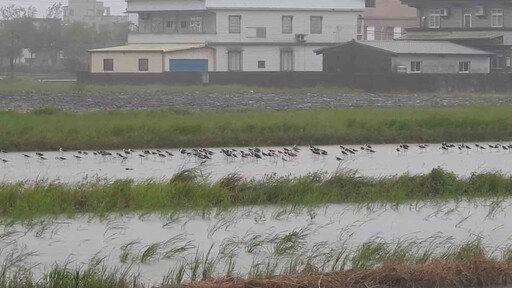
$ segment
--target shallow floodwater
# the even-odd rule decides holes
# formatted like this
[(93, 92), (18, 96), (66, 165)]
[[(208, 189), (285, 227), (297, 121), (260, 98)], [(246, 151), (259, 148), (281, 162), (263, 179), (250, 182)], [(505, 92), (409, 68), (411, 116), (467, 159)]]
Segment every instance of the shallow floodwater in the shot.
[[(419, 203), (403, 205), (391, 208), (379, 206), (330, 205), (314, 208), (281, 207), (273, 206), (241, 208), (228, 211), (205, 211), (194, 214), (142, 215), (111, 216), (101, 221), (94, 217), (83, 216), (73, 219), (56, 219), (28, 224), (2, 225), (0, 233), (13, 233), (6, 237), (0, 237), (0, 258), (5, 257), (6, 251), (17, 248), (21, 251), (38, 253), (26, 259), (28, 263), (39, 264), (35, 269), (39, 271), (46, 271), (55, 263), (70, 263), (71, 267), (89, 262), (95, 257), (106, 257), (104, 262), (110, 266), (127, 267), (133, 263), (132, 271), (140, 273), (146, 282), (157, 283), (180, 263), (186, 263), (198, 253), (205, 253), (212, 247), (212, 254), (216, 257), (229, 250), (236, 260), (236, 272), (247, 273), (250, 267), (275, 257), (283, 262), (292, 254), (307, 257), (317, 256), (320, 263), (321, 254), (332, 261), (333, 252), (343, 248), (355, 248), (367, 241), (418, 241), (419, 245), (435, 247), (441, 251), (448, 246), (479, 238), (486, 247), (505, 247), (512, 236), (512, 223), (509, 217), (508, 209), (512, 203), (511, 199), (505, 201), (479, 200), (457, 203)], [(276, 245), (285, 235), (302, 235), (296, 249), (276, 257)], [(141, 263), (141, 256), (151, 244), (156, 244), (157, 250), (154, 256)], [(216, 272), (223, 273), (224, 266), (220, 265)], [(176, 247), (184, 247), (182, 251), (176, 252)]]
[[(512, 174), (512, 153), (505, 149), (477, 151), (473, 145), (471, 150), (460, 151), (456, 148), (446, 151), (440, 149), (440, 145), (431, 145), (425, 150), (421, 150), (415, 145), (406, 153), (396, 152), (397, 145), (374, 145), (375, 153), (360, 152), (350, 156), (341, 155), (340, 146), (328, 146), (320, 147), (328, 152), (327, 156), (314, 155), (307, 147), (299, 147), (303, 150), (295, 158), (266, 158), (261, 160), (236, 158), (228, 158), (220, 154), (220, 149), (210, 149), (216, 153), (210, 160), (204, 162), (192, 156), (183, 156), (176, 150), (166, 150), (177, 156), (165, 158), (151, 155), (141, 160), (139, 155), (142, 151), (135, 152), (125, 162), (115, 155), (117, 151), (111, 151), (115, 157), (93, 156), (91, 152), (88, 156), (80, 155), (75, 152), (43, 152), (48, 160), (39, 160), (33, 152), (26, 152), (31, 158), (26, 159), (22, 153), (14, 153), (0, 154), (0, 158), (7, 159), (7, 163), (0, 163), (0, 180), (6, 182), (37, 179), (58, 180), (65, 182), (75, 182), (92, 178), (122, 179), (129, 178), (137, 180), (158, 179), (168, 179), (177, 172), (189, 168), (200, 167), (203, 174), (211, 180), (216, 180), (230, 173), (238, 173), (249, 178), (261, 178), (265, 175), (274, 173), (281, 176), (296, 176), (319, 171), (331, 173), (341, 169), (354, 169), (361, 175), (378, 177), (408, 173), (413, 174), (429, 173), (433, 168), (439, 167), (463, 176), (467, 176), (474, 172), (498, 171), (508, 175)], [(265, 151), (272, 149), (284, 151), (282, 147), (261, 148)], [(341, 162), (337, 160), (336, 156), (344, 158)], [(63, 157), (67, 160), (57, 160), (56, 157)], [(80, 156), (82, 159), (75, 159), (74, 155)]]

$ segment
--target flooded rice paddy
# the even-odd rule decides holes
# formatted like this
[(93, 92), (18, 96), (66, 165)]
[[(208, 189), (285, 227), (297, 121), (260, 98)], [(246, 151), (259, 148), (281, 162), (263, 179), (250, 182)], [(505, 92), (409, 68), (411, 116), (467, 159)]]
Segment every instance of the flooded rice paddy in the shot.
[[(277, 273), (297, 261), (307, 261), (324, 268), (333, 266), (338, 252), (352, 253), (365, 242), (401, 243), (405, 246), (414, 244), (414, 252), (420, 253), (422, 248), (443, 251), (449, 247), (476, 238), (486, 247), (497, 247), (506, 248), (512, 234), (512, 223), (509, 219), (509, 208), (512, 204), (510, 200), (477, 200), (468, 202), (450, 203), (423, 202), (392, 207), (365, 205), (329, 205), (315, 208), (281, 207), (273, 206), (240, 208), (227, 211), (212, 210), (186, 214), (111, 216), (101, 220), (95, 217), (86, 215), (72, 219), (63, 218), (38, 220), (21, 224), (2, 224), (0, 232), (0, 257), (5, 259), (11, 250), (27, 256), (22, 260), (37, 273), (45, 272), (54, 264), (82, 265), (99, 258), (110, 267), (122, 267), (140, 275), (147, 283), (160, 283), (164, 277), (182, 265), (186, 268), (186, 277), (190, 277), (191, 267), (197, 258), (202, 263), (211, 263), (216, 275), (225, 275), (230, 266), (234, 273), (246, 275), (258, 267), (264, 267), (269, 263), (277, 263)], [(390, 244), (396, 248), (401, 244)]]
[[(239, 274), (244, 275), (255, 275), (270, 267), (276, 273), (290, 271), (292, 267), (311, 263), (326, 270), (337, 265), (352, 266), (354, 261), (351, 257), (366, 243), (387, 243), (396, 250), (403, 245), (418, 251), (422, 249), (440, 252), (473, 239), (478, 240), (497, 254), (508, 248), (512, 233), (512, 223), (508, 217), (512, 199), (479, 199), (463, 202), (444, 201), (434, 202), (417, 202), (403, 205), (363, 204), (328, 205), (319, 207), (265, 206), (244, 207), (227, 210), (207, 210), (185, 213), (111, 215), (101, 218), (96, 215), (84, 215), (73, 217), (42, 218), (23, 222), (10, 222), (6, 218), (0, 225), (0, 259), (6, 264), (14, 258), (30, 268), (36, 276), (46, 272), (55, 264), (73, 266), (86, 265), (98, 259), (109, 267), (116, 267), (140, 275), (145, 282), (155, 284), (182, 271), (185, 279), (195, 279), (196, 269), (211, 269), (215, 275)], [(362, 175), (377, 177), (394, 175), (428, 173), (434, 168), (440, 167), (461, 176), (468, 176), (472, 173), (495, 171), (510, 175), (512, 170), (509, 144), (481, 143), (480, 149), (472, 143), (466, 146), (433, 144), (426, 146), (411, 145), (408, 149), (395, 145), (354, 146), (282, 147), (216, 149), (95, 151), (0, 153), (0, 178), (3, 182), (30, 181), (41, 179), (70, 183), (99, 178), (111, 180), (128, 178), (140, 181), (169, 179), (176, 173), (185, 169), (199, 167), (205, 178), (214, 181), (234, 172), (249, 178), (262, 178), (266, 175), (297, 176), (320, 171), (331, 173), (344, 169), (353, 170)]]
[[(376, 145), (371, 148), (375, 152), (361, 151), (361, 146), (348, 146), (344, 148), (357, 149), (355, 153), (349, 153), (337, 146), (321, 146), (316, 148), (326, 151), (325, 155), (314, 154), (307, 146), (294, 150), (290, 147), (272, 147), (258, 148), (261, 159), (250, 154), (253, 148), (229, 148), (234, 156), (225, 156), (219, 148), (211, 149), (210, 159), (194, 156), (195, 151), (191, 149), (184, 150), (183, 154), (177, 149), (158, 150), (136, 151), (126, 154), (122, 151), (104, 151), (107, 155), (93, 155), (94, 151), (88, 151), (86, 156), (82, 151), (58, 152), (43, 152), (44, 156), (39, 158), (34, 152), (16, 153), (0, 153), (0, 181), (7, 182), (41, 179), (66, 182), (76, 182), (94, 178), (117, 179), (134, 179), (140, 181), (150, 179), (162, 180), (171, 178), (174, 174), (185, 169), (200, 167), (204, 176), (213, 181), (232, 173), (238, 173), (248, 178), (261, 178), (269, 174), (275, 174), (281, 176), (299, 176), (318, 171), (331, 173), (341, 169), (348, 169), (356, 171), (361, 175), (376, 177), (405, 174), (403, 173), (417, 174), (428, 173), (434, 168), (440, 167), (464, 177), (474, 173), (497, 171), (507, 175), (512, 174), (512, 155), (506, 143), (496, 149), (481, 143), (485, 150), (479, 149), (473, 144), (468, 145), (471, 149), (459, 149), (458, 145), (444, 150), (440, 144), (434, 144), (422, 149), (414, 144), (406, 151), (397, 151), (398, 145)], [(294, 152), (293, 157), (286, 154), (286, 148)], [(268, 156), (270, 151), (274, 151), (275, 156)]]

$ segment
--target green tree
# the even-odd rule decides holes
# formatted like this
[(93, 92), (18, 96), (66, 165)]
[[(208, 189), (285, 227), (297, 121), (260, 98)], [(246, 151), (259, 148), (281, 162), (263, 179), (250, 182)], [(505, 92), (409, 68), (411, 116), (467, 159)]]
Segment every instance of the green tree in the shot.
[(88, 61), (88, 50), (94, 48), (96, 43), (97, 34), (96, 30), (85, 23), (78, 22), (74, 22), (66, 26), (65, 33), (63, 52), (65, 59), (65, 65), (68, 71), (78, 71), (86, 69), (86, 64)]

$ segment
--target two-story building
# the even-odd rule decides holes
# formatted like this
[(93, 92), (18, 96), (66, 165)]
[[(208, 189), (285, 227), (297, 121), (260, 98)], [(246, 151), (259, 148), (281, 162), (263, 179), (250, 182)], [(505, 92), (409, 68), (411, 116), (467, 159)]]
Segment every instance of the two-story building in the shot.
[(448, 41), (492, 52), (496, 55), (492, 57), (491, 66), (493, 72), (511, 72), (512, 34), (512, 0), (401, 0), (405, 4), (417, 9), (417, 28), (407, 29), (407, 34), (400, 39), (408, 40)]
[(365, 7), (365, 0), (235, 0), (128, 0), (127, 13), (137, 13), (139, 20), (137, 29), (129, 35), (129, 45), (91, 51), (91, 72), (96, 73), (160, 73), (168, 71), (322, 71), (322, 57), (315, 54), (314, 50), (342, 42), (349, 41), (357, 37), (357, 26)]

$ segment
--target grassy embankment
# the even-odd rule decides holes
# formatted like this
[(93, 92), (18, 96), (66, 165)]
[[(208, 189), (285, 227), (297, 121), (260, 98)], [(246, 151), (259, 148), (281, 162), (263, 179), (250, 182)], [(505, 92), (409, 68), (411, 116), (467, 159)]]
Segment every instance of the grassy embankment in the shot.
[(417, 200), (446, 200), (451, 199), (460, 200), (481, 197), (512, 197), (512, 177), (495, 174), (482, 174), (463, 179), (440, 169), (434, 169), (431, 173), (420, 176), (406, 175), (379, 179), (364, 177), (358, 177), (349, 173), (344, 173), (328, 176), (316, 174), (295, 178), (281, 177), (268, 177), (262, 180), (246, 180), (238, 175), (230, 175), (213, 184), (198, 180), (189, 170), (179, 174), (167, 182), (159, 182), (151, 181), (140, 183), (129, 180), (117, 180), (110, 183), (90, 182), (75, 184), (40, 183), (32, 184), (0, 184), (0, 217), (11, 219), (28, 219), (46, 215), (93, 213), (97, 215), (119, 212), (128, 212), (201, 211), (217, 208), (229, 208), (244, 205), (264, 205), (268, 204), (287, 205), (313, 205), (331, 203), (400, 203)]
[(56, 150), (60, 147), (83, 150), (95, 149), (204, 147), (311, 144), (319, 145), (330, 144), (423, 142), (506, 141), (512, 139), (512, 104), (501, 106), (476, 106), (457, 108), (400, 108), (378, 109), (371, 108), (349, 109), (321, 109), (290, 111), (275, 111), (269, 110), (226, 112), (198, 111), (194, 112), (175, 109), (124, 111), (103, 111), (84, 113), (68, 113), (50, 108), (43, 108), (27, 113), (4, 111), (0, 113), (0, 148), (8, 151), (39, 150)]
[(285, 87), (281, 88), (277, 87), (258, 87), (242, 85), (174, 85), (156, 84), (140, 85), (120, 84), (110, 85), (88, 84), (69, 82), (42, 82), (26, 79), (22, 79), (13, 81), (7, 80), (0, 81), (0, 93), (64, 93), (68, 92), (79, 93), (199, 93), (203, 94), (222, 93), (249, 93), (252, 91), (257, 93), (278, 94), (284, 94), (289, 95), (309, 93), (322, 94), (327, 94), (362, 93), (361, 90), (330, 86), (302, 87), (291, 88)]

